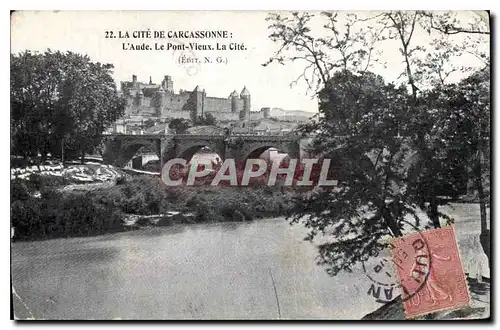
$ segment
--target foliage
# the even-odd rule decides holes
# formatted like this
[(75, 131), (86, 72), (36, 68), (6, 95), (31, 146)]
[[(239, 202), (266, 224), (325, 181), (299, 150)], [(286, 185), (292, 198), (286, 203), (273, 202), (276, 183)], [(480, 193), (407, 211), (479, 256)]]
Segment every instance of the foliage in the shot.
[(24, 201), (30, 198), (30, 190), (25, 181), (23, 180), (15, 180), (11, 181), (11, 200), (14, 201), (19, 200)]
[[(335, 71), (347, 70), (357, 73), (363, 73), (374, 69), (378, 72), (388, 72), (386, 51), (398, 51), (403, 57), (403, 66), (389, 69), (400, 73), (399, 78), (406, 78), (413, 93), (425, 87), (432, 87), (433, 82), (443, 83), (454, 72), (470, 73), (489, 63), (488, 49), (483, 46), (489, 41), (483, 37), (489, 34), (489, 25), (486, 12), (461, 12), (443, 12), (405, 11), (366, 12), (357, 14), (330, 11), (319, 14), (307, 12), (273, 13), (268, 16), (270, 34), (269, 38), (278, 44), (277, 50), (263, 66), (273, 63), (285, 64), (289, 62), (303, 64), (304, 70), (291, 85), (304, 81), (308, 90), (317, 93), (327, 84)], [(464, 67), (464, 58), (472, 64)]]
[[(114, 187), (82, 193), (63, 193), (50, 188), (43, 188), (39, 198), (33, 196), (34, 190), (21, 181), (12, 182), (11, 195), (11, 225), (17, 229), (15, 239), (26, 240), (74, 236), (88, 236), (123, 230), (123, 218), (125, 214), (149, 215), (162, 214), (172, 211), (194, 214), (194, 222), (200, 223), (209, 222), (246, 221), (266, 217), (284, 215), (291, 209), (290, 194), (270, 187), (167, 187), (157, 178), (142, 176), (125, 181)], [(189, 222), (189, 216), (184, 219)]]
[[(481, 178), (481, 164), (484, 164), (489, 124), (488, 114), (489, 106), (489, 75), (475, 74), (457, 84), (450, 84), (450, 78), (464, 77), (489, 65), (487, 42), (481, 35), (489, 34), (489, 25), (481, 16), (469, 26), (463, 25), (463, 16), (450, 12), (438, 13), (419, 11), (387, 11), (356, 15), (337, 12), (327, 12), (317, 15), (311, 13), (269, 14), (270, 39), (278, 44), (277, 50), (264, 66), (275, 63), (301, 62), (305, 69), (292, 84), (305, 81), (308, 91), (313, 91), (318, 98), (320, 114), (317, 121), (302, 126), (299, 131), (313, 138), (313, 151), (321, 156), (332, 158), (342, 167), (339, 186), (334, 189), (316, 189), (297, 198), (291, 223), (302, 222), (311, 230), (307, 238), (312, 239), (319, 233), (330, 232), (332, 240), (320, 247), (320, 261), (327, 265), (328, 272), (333, 275), (367, 258), (371, 249), (384, 243), (384, 237), (401, 235), (404, 229), (403, 217), (412, 214), (416, 228), (423, 225), (416, 214), (417, 207), (426, 210), (434, 228), (440, 226), (439, 218), (447, 216), (438, 212), (438, 205), (445, 203), (442, 194), (455, 197), (469, 174)], [(402, 65), (389, 68), (382, 60), (387, 49), (401, 53)], [(389, 75), (399, 73), (396, 83), (388, 84), (380, 77), (369, 71), (383, 72)], [(482, 190), (482, 179), (476, 179), (478, 190)], [(476, 164), (473, 171), (466, 165), (471, 163)], [(469, 18), (478, 14), (468, 12)]]
[(89, 57), (70, 52), (65, 53), (48, 50), (44, 53), (26, 51), (16, 55), (11, 54), (11, 131), (12, 135), (11, 148), (12, 154), (21, 155), (28, 159), (41, 154), (43, 160), (49, 153), (56, 156), (61, 155), (62, 143), (64, 143), (64, 152), (66, 157), (78, 157), (100, 143), (95, 136), (101, 133), (111, 124), (123, 115), (125, 103), (118, 95), (112, 75), (112, 65), (92, 62)]
[(40, 198), (36, 198), (31, 196), (21, 198), (17, 195), (11, 194), (11, 222), (13, 227), (15, 227), (15, 239), (40, 239), (75, 236), (87, 236), (122, 230), (122, 222), (118, 213), (114, 210), (106, 207), (95, 201), (89, 194), (77, 195), (70, 194), (65, 196), (53, 190), (44, 190)]
[(186, 131), (190, 126), (189, 121), (185, 119), (181, 118), (173, 118), (168, 125), (168, 128), (172, 130), (176, 134), (184, 134)]
[(197, 126), (215, 126), (217, 123), (215, 116), (210, 113), (205, 113), (205, 114), (198, 117), (196, 119), (194, 122), (194, 125)]
[(147, 129), (152, 127), (155, 126), (156, 121), (153, 119), (150, 118), (148, 119), (144, 122), (144, 129)]
[(66, 182), (65, 178), (61, 176), (46, 176), (34, 173), (29, 176), (29, 180), (25, 183), (32, 189), (38, 191), (45, 189), (49, 189), (64, 186)]
[(323, 115), (316, 123), (310, 124), (309, 128), (316, 132), (312, 142), (314, 151), (340, 165), (341, 169), (339, 184), (333, 190), (320, 187), (295, 199), (295, 207), (292, 218), (292, 223), (303, 222), (310, 231), (307, 239), (312, 239), (319, 233), (326, 233), (329, 229), (335, 239), (320, 246), (320, 262), (326, 264), (329, 274), (335, 274), (342, 270), (349, 270), (352, 265), (363, 260), (372, 249), (382, 247), (382, 240), (388, 237), (401, 235), (404, 225), (403, 219), (407, 214), (414, 216), (417, 223), (416, 211), (405, 193), (405, 181), (401, 171), (409, 155), (408, 140), (399, 135), (406, 129), (409, 97), (404, 88), (397, 88), (393, 85), (384, 83), (382, 78), (373, 74), (356, 75), (348, 71), (334, 73), (329, 86), (320, 92), (320, 110)]
[(235, 221), (243, 218), (236, 211), (242, 214), (246, 220), (250, 220), (259, 217), (282, 215), (284, 211), (290, 209), (291, 205), (287, 200), (289, 194), (284, 194), (278, 189), (271, 187), (219, 187), (203, 186), (191, 187), (187, 186), (167, 187), (158, 178), (142, 177), (137, 177), (123, 184), (101, 192), (94, 192), (97, 199), (104, 199), (109, 208), (118, 208), (121, 212), (146, 215), (164, 213), (170, 211), (195, 212), (195, 222), (206, 222)]

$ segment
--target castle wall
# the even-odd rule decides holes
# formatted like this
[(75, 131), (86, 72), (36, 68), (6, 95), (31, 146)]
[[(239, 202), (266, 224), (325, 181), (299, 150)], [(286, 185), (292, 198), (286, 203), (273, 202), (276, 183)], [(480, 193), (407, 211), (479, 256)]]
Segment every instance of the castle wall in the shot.
[(260, 112), (250, 112), (250, 120), (254, 121), (255, 120), (259, 120), (265, 118), (263, 113), (259, 111)]
[(133, 97), (127, 96), (126, 99), (125, 115), (131, 116), (129, 115), (133, 114), (134, 105), (133, 104)]
[(164, 102), (163, 104), (162, 113), (167, 112), (171, 112), (188, 111), (192, 110), (190, 108), (186, 108), (188, 102), (190, 98), (191, 93), (187, 92), (185, 93), (177, 94), (166, 92), (164, 96)]
[(166, 112), (162, 113), (162, 119), (173, 119), (178, 118), (187, 119), (187, 120), (191, 119), (191, 113), (188, 111), (179, 111), (177, 112)]
[(229, 99), (212, 97), (205, 97), (204, 110), (204, 112), (231, 112), (231, 102)]
[(239, 115), (238, 113), (226, 112), (219, 113), (215, 112), (209, 112), (214, 115), (218, 122), (219, 121), (236, 121), (239, 119)]
[(147, 108), (150, 107), (151, 107), (151, 98), (143, 97), (142, 102), (142, 106)]

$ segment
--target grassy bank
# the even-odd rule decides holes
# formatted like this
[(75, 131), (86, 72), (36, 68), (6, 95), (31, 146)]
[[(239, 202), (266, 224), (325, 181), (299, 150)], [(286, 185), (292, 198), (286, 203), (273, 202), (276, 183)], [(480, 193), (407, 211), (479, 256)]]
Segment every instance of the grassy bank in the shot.
[(122, 180), (115, 186), (109, 188), (80, 193), (63, 193), (51, 188), (42, 189), (39, 197), (33, 197), (33, 188), (22, 182), (12, 182), (11, 193), (11, 220), (16, 233), (14, 240), (29, 240), (61, 237), (97, 235), (124, 230), (123, 221), (125, 214), (153, 215), (174, 211), (194, 214), (185, 220), (194, 223), (203, 223), (231, 221), (247, 221), (267, 217), (286, 215), (291, 207), (291, 192), (283, 191), (277, 187), (167, 187), (157, 178), (142, 176), (126, 180)]

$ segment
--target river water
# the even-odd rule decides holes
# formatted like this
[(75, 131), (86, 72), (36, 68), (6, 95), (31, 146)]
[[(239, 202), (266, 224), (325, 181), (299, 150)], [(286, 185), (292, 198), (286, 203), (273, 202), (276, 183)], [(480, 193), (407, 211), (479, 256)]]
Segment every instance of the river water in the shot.
[[(33, 242), (12, 243), (12, 278), (14, 309), (17, 318), (55, 319), (309, 319), (358, 319), (381, 306), (367, 292), (371, 283), (359, 266), (351, 273), (342, 273), (335, 277), (328, 276), (322, 267), (315, 264), (317, 251), (314, 245), (304, 239), (305, 229), (298, 226), (290, 226), (282, 217), (245, 223), (229, 223), (159, 227), (96, 237), (61, 239)], [(479, 223), (477, 217), (462, 216), (456, 226), (461, 248), (465, 250), (470, 234), (478, 233)]]

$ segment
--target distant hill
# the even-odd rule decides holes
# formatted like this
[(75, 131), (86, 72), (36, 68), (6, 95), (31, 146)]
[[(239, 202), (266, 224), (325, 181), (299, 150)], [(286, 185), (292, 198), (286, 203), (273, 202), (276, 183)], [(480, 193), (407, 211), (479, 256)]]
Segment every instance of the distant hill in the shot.
[(280, 121), (287, 122), (304, 123), (310, 121), (312, 117), (314, 117), (317, 113), (300, 110), (286, 110), (279, 108), (274, 107), (270, 111), (270, 117), (276, 119)]
[(314, 112), (310, 112), (301, 110), (286, 110), (279, 108), (274, 107), (276, 108), (272, 108), (270, 112), (270, 116), (273, 117), (286, 120), (288, 118), (292, 119), (293, 118), (301, 118), (305, 120), (306, 120), (312, 117), (318, 113)]

